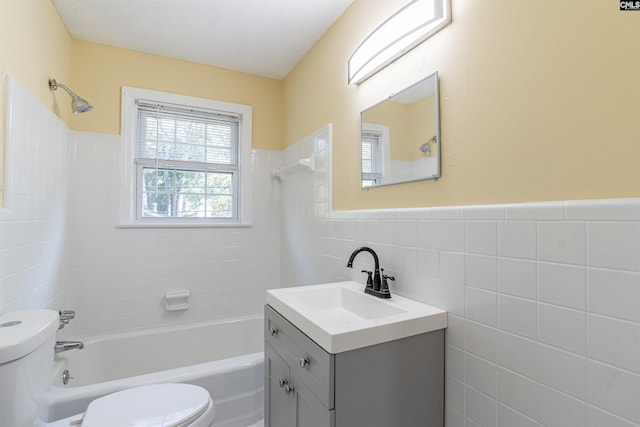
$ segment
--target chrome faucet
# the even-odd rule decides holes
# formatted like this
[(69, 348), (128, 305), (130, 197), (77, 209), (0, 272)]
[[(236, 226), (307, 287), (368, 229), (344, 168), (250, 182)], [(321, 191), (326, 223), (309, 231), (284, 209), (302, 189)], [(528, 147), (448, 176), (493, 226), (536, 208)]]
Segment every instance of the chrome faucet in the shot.
[(58, 341), (55, 343), (54, 352), (58, 353), (74, 349), (82, 349), (84, 348), (84, 344), (82, 342), (78, 341)]
[(346, 267), (353, 268), (353, 262), (356, 256), (361, 252), (368, 252), (374, 257), (374, 266), (373, 279), (371, 271), (363, 270), (362, 272), (367, 273), (368, 275), (367, 283), (365, 289), (365, 293), (381, 298), (391, 298), (387, 280), (395, 280), (394, 277), (381, 274), (384, 270), (380, 268), (379, 259), (375, 251), (368, 247), (361, 247), (352, 252)]

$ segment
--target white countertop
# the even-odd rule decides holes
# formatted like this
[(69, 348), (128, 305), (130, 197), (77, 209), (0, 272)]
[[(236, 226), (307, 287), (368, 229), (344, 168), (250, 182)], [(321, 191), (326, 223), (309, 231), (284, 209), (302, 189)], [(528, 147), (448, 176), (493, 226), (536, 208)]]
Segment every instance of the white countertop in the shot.
[(446, 328), (447, 324), (447, 315), (446, 311), (397, 295), (392, 295), (392, 299), (382, 299), (364, 293), (364, 285), (351, 281), (334, 283), (267, 290), (266, 303), (286, 318), (314, 341), (328, 352), (333, 354)]

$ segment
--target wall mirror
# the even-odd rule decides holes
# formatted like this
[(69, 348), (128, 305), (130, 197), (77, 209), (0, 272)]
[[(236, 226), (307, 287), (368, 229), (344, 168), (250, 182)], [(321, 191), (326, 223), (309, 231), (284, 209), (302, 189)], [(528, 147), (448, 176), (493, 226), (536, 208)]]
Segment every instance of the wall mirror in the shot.
[(438, 74), (435, 72), (424, 79), (396, 93), (379, 103), (361, 112), (361, 180), (363, 188), (428, 179), (436, 179), (440, 177), (440, 124)]

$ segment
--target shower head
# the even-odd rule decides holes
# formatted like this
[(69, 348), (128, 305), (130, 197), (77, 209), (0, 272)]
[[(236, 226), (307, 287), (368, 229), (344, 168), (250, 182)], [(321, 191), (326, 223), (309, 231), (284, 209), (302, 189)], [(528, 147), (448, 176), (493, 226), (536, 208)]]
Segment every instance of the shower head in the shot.
[(65, 90), (72, 98), (71, 106), (73, 114), (78, 114), (90, 111), (94, 107), (89, 104), (89, 102), (82, 98), (77, 95), (66, 86), (55, 81), (55, 79), (49, 79), (49, 85), (50, 89), (54, 91), (59, 87)]
[(423, 154), (427, 155), (431, 153), (431, 149), (430, 144), (433, 143), (437, 142), (437, 136), (434, 135), (428, 140), (419, 147), (419, 149)]

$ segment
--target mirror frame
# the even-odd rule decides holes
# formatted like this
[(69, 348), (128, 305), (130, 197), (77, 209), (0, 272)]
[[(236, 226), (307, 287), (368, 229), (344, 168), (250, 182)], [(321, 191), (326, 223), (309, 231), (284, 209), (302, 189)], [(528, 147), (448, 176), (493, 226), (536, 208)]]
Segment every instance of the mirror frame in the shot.
[[(365, 190), (372, 188), (418, 181), (431, 179), (438, 180), (441, 176), (441, 164), (442, 160), (441, 149), (440, 96), (438, 71), (434, 72), (397, 92), (392, 92), (388, 97), (360, 112), (360, 176), (361, 188)], [(434, 175), (416, 176), (415, 178), (399, 180), (391, 182), (382, 182), (384, 183), (368, 186), (362, 185), (363, 178), (362, 145), (362, 135), (365, 122), (363, 118), (365, 113), (387, 101), (392, 100), (394, 97), (406, 92), (432, 78), (434, 79), (435, 115), (435, 141), (432, 142), (435, 146), (437, 150), (436, 157), (436, 170)], [(387, 146), (386, 150), (390, 149)]]

